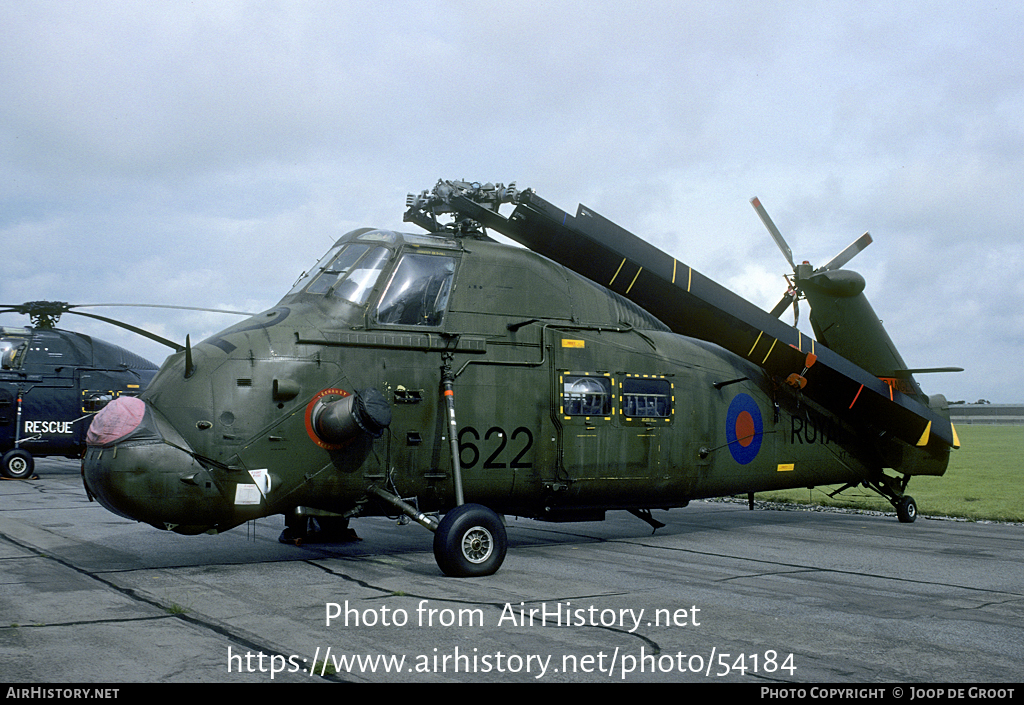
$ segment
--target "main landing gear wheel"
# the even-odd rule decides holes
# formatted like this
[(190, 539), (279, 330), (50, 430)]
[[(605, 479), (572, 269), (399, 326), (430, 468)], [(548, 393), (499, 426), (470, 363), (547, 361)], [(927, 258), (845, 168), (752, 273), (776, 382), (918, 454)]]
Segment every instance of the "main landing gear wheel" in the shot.
[(14, 449), (3, 455), (2, 462), (0, 466), (0, 474), (9, 479), (26, 479), (32, 476), (34, 467), (34, 460), (30, 453), (19, 449)]
[(910, 495), (904, 495), (895, 505), (899, 521), (905, 523), (911, 523), (915, 521), (917, 514), (917, 509), (915, 500)]
[(493, 511), (479, 504), (463, 504), (448, 512), (443, 518), (434, 535), (433, 548), (437, 564), (446, 575), (454, 577), (476, 577), (490, 575), (496, 572), (503, 562), (507, 549), (507, 534), (501, 518)]

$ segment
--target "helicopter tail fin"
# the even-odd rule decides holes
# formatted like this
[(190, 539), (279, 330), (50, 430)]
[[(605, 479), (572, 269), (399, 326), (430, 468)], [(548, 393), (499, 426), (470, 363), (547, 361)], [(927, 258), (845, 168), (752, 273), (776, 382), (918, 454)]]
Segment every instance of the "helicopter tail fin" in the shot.
[(811, 306), (810, 320), (816, 339), (830, 349), (886, 383), (893, 390), (917, 397), (924, 402), (926, 398), (871, 305), (863, 293), (864, 279), (858, 273), (847, 270), (835, 270), (814, 275), (803, 282), (803, 290)]
[(864, 280), (859, 274), (846, 270), (835, 270), (814, 275), (803, 282), (803, 290), (811, 306), (811, 323), (818, 341), (884, 382), (892, 400), (898, 393), (914, 398), (929, 409), (941, 421), (949, 425), (951, 441), (934, 437), (932, 421), (926, 425), (916, 442), (891, 438), (882, 442), (881, 450), (885, 465), (905, 475), (944, 475), (947, 466), (950, 448), (959, 448), (960, 442), (951, 423), (947, 400), (942, 394), (927, 396), (914, 378), (914, 373), (963, 371), (956, 367), (913, 369), (908, 367), (863, 292)]

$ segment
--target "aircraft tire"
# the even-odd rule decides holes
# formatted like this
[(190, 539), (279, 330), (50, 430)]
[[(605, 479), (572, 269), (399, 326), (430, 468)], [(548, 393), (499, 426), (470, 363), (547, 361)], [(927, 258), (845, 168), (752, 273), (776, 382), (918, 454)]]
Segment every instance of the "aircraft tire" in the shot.
[(0, 466), (0, 474), (9, 479), (25, 479), (32, 476), (34, 468), (34, 460), (31, 454), (26, 451), (19, 449), (14, 449), (3, 455), (2, 462)]
[(910, 496), (905, 494), (899, 501), (896, 506), (897, 514), (899, 521), (905, 523), (913, 523), (917, 515), (917, 508), (915, 500)]
[(477, 504), (463, 504), (445, 514), (434, 535), (433, 547), (436, 562), (444, 574), (453, 577), (479, 577), (493, 574), (501, 567), (507, 551), (507, 534), (500, 516), (488, 508)]

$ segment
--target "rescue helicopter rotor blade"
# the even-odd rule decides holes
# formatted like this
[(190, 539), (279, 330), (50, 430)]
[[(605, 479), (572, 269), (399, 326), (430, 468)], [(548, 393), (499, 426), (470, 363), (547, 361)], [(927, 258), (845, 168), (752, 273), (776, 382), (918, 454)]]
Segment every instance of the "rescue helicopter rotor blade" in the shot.
[(68, 313), (98, 320), (117, 326), (164, 345), (171, 348), (176, 352), (180, 352), (184, 350), (184, 346), (169, 340), (158, 335), (132, 325), (110, 318), (94, 314), (71, 310)]
[(29, 316), (34, 327), (45, 329), (52, 329), (59, 320), (61, 315), (69, 310), (70, 306), (67, 302), (53, 301), (32, 301), (24, 303), (0, 305), (0, 313), (16, 313)]
[(70, 305), (66, 302), (48, 301), (32, 301), (19, 304), (0, 304), (0, 313), (17, 313), (25, 315), (32, 315), (38, 313), (46, 313), (56, 315), (67, 311)]
[(250, 312), (186, 306), (155, 304), (109, 303), (83, 304), (72, 304), (56, 301), (34, 301), (21, 304), (0, 304), (0, 313), (17, 313), (30, 316), (34, 326), (41, 328), (53, 328), (65, 312), (102, 321), (127, 330), (171, 348), (177, 352), (183, 351), (186, 347), (143, 329), (116, 319), (75, 310), (79, 308), (112, 307), (156, 308), (211, 312), (245, 316), (255, 315)]
[(112, 303), (97, 303), (95, 304), (74, 304), (69, 306), (69, 308), (104, 307), (124, 307), (147, 308), (161, 308), (166, 309), (200, 311), (237, 315), (250, 316), (255, 315), (251, 312), (238, 311), (221, 309), (199, 307), (157, 304)]
[(115, 325), (172, 348), (176, 352), (182, 352), (186, 347), (156, 334), (118, 320), (94, 314), (73, 310), (79, 308), (112, 307), (156, 308), (221, 313), (234, 315), (251, 316), (251, 312), (246, 312), (200, 307), (154, 304), (106, 303), (86, 304), (68, 305), (67, 312), (73, 314), (88, 317)]

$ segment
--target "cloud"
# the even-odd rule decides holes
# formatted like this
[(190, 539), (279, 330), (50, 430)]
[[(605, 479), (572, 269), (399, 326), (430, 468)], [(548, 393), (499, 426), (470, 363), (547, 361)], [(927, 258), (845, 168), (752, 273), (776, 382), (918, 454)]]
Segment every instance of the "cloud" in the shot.
[[(571, 212), (580, 201), (767, 308), (781, 297), (787, 266), (746, 201), (760, 195), (798, 256), (821, 264), (867, 229), (876, 241), (851, 264), (868, 278), (868, 294), (910, 364), (962, 364), (968, 373), (923, 381), (957, 399), (1024, 400), (1024, 380), (1015, 370), (1024, 323), (1013, 311), (1022, 293), (1011, 272), (1021, 259), (1017, 194), (1022, 166), (1024, 75), (1016, 34), (1024, 12), (1012, 4), (826, 4), (523, 2), (502, 6), (463, 2), (156, 2), (127, 6), (114, 2), (5, 4), (0, 10), (6, 38), (0, 47), (0, 234), (6, 268), (0, 299), (129, 300), (249, 309), (270, 307), (342, 232), (364, 225), (400, 228), (405, 195), (447, 177), (517, 182)], [(205, 315), (139, 310), (131, 322), (161, 328), (174, 338), (223, 326)], [(157, 358), (163, 351), (95, 329), (91, 332)], [(26, 323), (5, 315), (3, 325)]]

